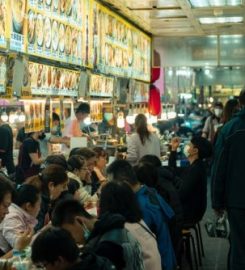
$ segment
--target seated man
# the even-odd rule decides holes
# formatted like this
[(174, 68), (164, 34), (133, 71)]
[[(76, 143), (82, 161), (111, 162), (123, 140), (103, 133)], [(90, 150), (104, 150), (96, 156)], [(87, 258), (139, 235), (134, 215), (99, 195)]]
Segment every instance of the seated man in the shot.
[(32, 253), (31, 257), (33, 263), (39, 267), (42, 267), (46, 269), (59, 270), (79, 270), (100, 269), (101, 265), (109, 267), (104, 269), (116, 269), (106, 258), (99, 257), (91, 253), (85, 253), (80, 256), (80, 251), (74, 240), (68, 231), (60, 228), (55, 228), (51, 227), (42, 232), (38, 236), (33, 243), (32, 248)]
[(135, 193), (142, 212), (144, 221), (150, 229), (156, 236), (157, 243), (159, 252), (161, 256), (161, 260), (162, 268), (166, 270), (173, 270), (176, 266), (176, 260), (169, 231), (168, 222), (174, 217), (174, 213), (172, 209), (165, 201), (157, 192), (156, 190), (145, 185), (141, 185), (137, 178), (133, 168), (128, 161), (122, 160), (116, 160), (108, 167), (107, 171), (108, 175), (108, 179), (115, 181), (120, 181), (128, 183), (129, 185)]
[(52, 220), (53, 226), (60, 227), (69, 231), (76, 242), (78, 244), (84, 245), (84, 250), (90, 250), (92, 249), (95, 254), (107, 258), (115, 265), (118, 270), (126, 269), (139, 270), (144, 269), (141, 249), (139, 244), (128, 231), (124, 228), (125, 218), (118, 214), (105, 214), (100, 216), (98, 220), (89, 215), (78, 201), (74, 200), (67, 200), (60, 202), (54, 210)]

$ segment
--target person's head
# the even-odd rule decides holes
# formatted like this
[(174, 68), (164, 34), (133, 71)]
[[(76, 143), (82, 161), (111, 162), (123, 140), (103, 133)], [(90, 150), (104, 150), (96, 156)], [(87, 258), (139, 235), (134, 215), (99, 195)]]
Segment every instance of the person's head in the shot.
[(139, 161), (139, 163), (148, 163), (154, 166), (154, 167), (158, 167), (157, 168), (162, 166), (161, 161), (157, 156), (153, 155), (146, 155), (142, 157)]
[(201, 159), (206, 159), (211, 157), (213, 153), (213, 148), (211, 143), (206, 139), (202, 137), (196, 136), (198, 137), (193, 137), (188, 145), (187, 144), (184, 150), (185, 154), (189, 160), (192, 159), (192, 160)]
[(96, 159), (97, 157), (96, 163), (96, 167), (97, 167), (102, 170), (106, 167), (107, 162), (108, 158), (108, 155), (105, 150), (101, 147), (97, 147), (93, 148), (93, 150), (96, 154)]
[(91, 225), (94, 219), (93, 218), (89, 213), (87, 213), (83, 206), (79, 201), (75, 200), (65, 200), (60, 202), (59, 202), (55, 208), (52, 214), (52, 225), (56, 227), (60, 227), (69, 231), (75, 240), (77, 244), (84, 244), (87, 239), (89, 233), (92, 229), (92, 225)]
[(32, 249), (31, 256), (32, 261), (36, 266), (41, 267), (47, 270), (66, 270), (77, 262), (79, 258), (79, 249), (76, 244), (70, 233), (66, 230), (59, 228), (50, 227), (40, 233), (34, 241), (32, 245)]
[(36, 218), (40, 210), (41, 202), (41, 195), (40, 190), (38, 190), (35, 186), (28, 184), (24, 184), (17, 188), (15, 195), (13, 199), (13, 203), (14, 203), (21, 208), (26, 212), (32, 216)]
[(144, 144), (147, 139), (149, 138), (150, 134), (150, 133), (147, 126), (147, 119), (145, 115), (143, 114), (138, 114), (135, 119), (135, 128), (137, 133), (138, 133), (142, 144)]
[(68, 170), (73, 173), (77, 176), (82, 180), (85, 180), (87, 176), (88, 171), (86, 159), (79, 155), (74, 155), (70, 157), (67, 162), (68, 166)]
[(58, 165), (56, 165), (52, 164), (52, 165), (47, 166), (40, 174), (29, 178), (25, 181), (25, 184), (29, 184), (33, 185), (40, 190), (43, 194), (48, 195), (51, 200), (55, 200), (60, 196), (63, 191), (67, 190), (68, 177), (66, 172), (64, 168)]
[(79, 182), (73, 179), (70, 179), (68, 183), (68, 190), (70, 194), (72, 194), (74, 199), (79, 201), (80, 199), (80, 191), (79, 193), (80, 186)]
[(84, 103), (80, 103), (80, 104), (77, 108), (75, 112), (76, 116), (76, 117), (78, 120), (79, 121), (84, 121), (85, 117), (86, 119), (90, 113), (90, 105), (88, 103), (82, 102)]
[(223, 104), (220, 102), (215, 102), (214, 105), (214, 115), (218, 118), (220, 118), (222, 116), (223, 110)]
[(231, 99), (227, 101), (224, 108), (223, 117), (223, 122), (225, 123), (229, 121), (232, 117), (239, 109), (239, 101), (236, 99)]
[(43, 131), (36, 131), (38, 132), (34, 132), (28, 133), (28, 137), (30, 137), (37, 141), (38, 141), (38, 140), (43, 138)]
[[(88, 169), (90, 172), (91, 174), (94, 169), (96, 162), (97, 158), (96, 160), (96, 153), (92, 150), (91, 149), (86, 147), (81, 147), (83, 148), (79, 148), (75, 150), (74, 151), (73, 153), (82, 157), (85, 158), (87, 165)], [(71, 157), (71, 154), (70, 155)]]
[(245, 105), (245, 86), (241, 91), (239, 97), (239, 102), (241, 107), (243, 108)]
[(62, 167), (66, 170), (67, 170), (67, 162), (65, 156), (61, 154), (62, 155), (49, 155), (46, 159), (44, 163), (45, 167), (45, 168), (50, 165), (52, 164), (53, 165), (58, 165)]
[(153, 164), (145, 162), (139, 162), (139, 164), (138, 165), (134, 167), (138, 181), (142, 184), (144, 184), (150, 187), (156, 187), (158, 180), (158, 175), (157, 166), (156, 168)]
[(60, 123), (60, 118), (58, 114), (54, 112), (52, 114), (52, 125), (51, 132), (52, 134), (56, 134), (59, 129)]
[(8, 209), (12, 201), (12, 196), (14, 189), (10, 181), (6, 179), (2, 176), (0, 176), (0, 223), (1, 223), (8, 212)]
[(110, 180), (122, 182), (124, 181), (128, 183), (129, 183), (130, 186), (135, 186), (139, 183), (137, 179), (136, 175), (133, 168), (129, 162), (125, 160), (116, 160), (112, 163), (111, 163), (107, 169), (107, 173), (109, 181)]
[(121, 182), (111, 181), (102, 188), (100, 200), (100, 214), (104, 214), (104, 213), (108, 212), (112, 214), (120, 214), (125, 217), (126, 221), (131, 223), (135, 223), (141, 220), (142, 216), (138, 202), (136, 197), (134, 193), (130, 187), (126, 182)]

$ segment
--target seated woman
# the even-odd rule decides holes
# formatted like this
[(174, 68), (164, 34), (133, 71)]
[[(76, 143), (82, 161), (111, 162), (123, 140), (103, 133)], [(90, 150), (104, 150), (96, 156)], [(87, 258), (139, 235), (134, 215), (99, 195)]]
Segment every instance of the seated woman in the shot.
[(84, 187), (84, 181), (88, 175), (88, 173), (90, 177), (90, 172), (89, 172), (87, 167), (86, 160), (82, 157), (78, 155), (74, 155), (69, 158), (67, 163), (68, 165), (68, 175), (69, 179), (72, 179), (77, 181), (78, 182), (80, 186), (79, 191), (80, 202), (84, 204), (86, 204), (95, 201), (95, 203), (98, 199), (97, 193), (92, 196), (89, 193)]
[(106, 184), (102, 189), (100, 201), (100, 213), (103, 214), (107, 213), (112, 214), (120, 214), (126, 219), (125, 227), (134, 237), (140, 244), (142, 249), (143, 259), (144, 265), (146, 270), (161, 270), (161, 258), (158, 249), (155, 235), (149, 229), (142, 219), (142, 215), (135, 195), (129, 185), (123, 182), (113, 182), (113, 181)]
[(64, 168), (58, 165), (48, 165), (40, 174), (29, 178), (25, 182), (26, 184), (30, 184), (35, 186), (41, 193), (41, 209), (37, 217), (38, 223), (35, 229), (36, 231), (41, 229), (45, 225), (49, 222), (50, 204), (51, 202), (56, 200), (60, 197), (63, 192), (67, 190), (68, 178), (67, 174)]
[[(211, 157), (213, 151), (211, 143), (207, 139), (200, 137), (193, 137), (188, 145), (185, 146), (184, 153), (188, 160), (190, 164), (188, 167), (184, 168), (180, 174), (181, 181), (175, 184), (179, 194), (183, 209), (183, 223), (186, 224), (191, 223), (195, 223), (201, 220), (206, 210), (207, 202), (207, 178), (205, 162), (203, 160)], [(173, 138), (171, 144), (171, 152), (169, 160), (169, 166), (174, 169), (176, 169), (177, 148), (179, 147), (180, 141), (178, 138)]]
[[(5, 217), (8, 213), (8, 209), (12, 201), (12, 195), (14, 191), (12, 184), (5, 177), (1, 176), (0, 177), (0, 228), (3, 228), (3, 221)], [(28, 230), (21, 233), (16, 240), (14, 245), (14, 249), (20, 251), (30, 244), (32, 237), (32, 231)], [(7, 253), (5, 253), (0, 247), (0, 258), (2, 259), (6, 259), (10, 258), (14, 255), (13, 254), (12, 250)]]
[(106, 181), (105, 171), (108, 158), (108, 155), (105, 150), (104, 151), (102, 147), (96, 147), (92, 150), (96, 153), (96, 158), (97, 158), (95, 166), (91, 176), (92, 184), (92, 194), (97, 193), (95, 192), (99, 189), (100, 185)]
[(19, 235), (23, 232), (28, 230), (33, 231), (33, 230), (37, 223), (37, 219), (36, 218), (40, 210), (41, 200), (41, 195), (39, 190), (35, 187), (31, 185), (23, 185), (18, 188), (13, 201), (9, 208), (9, 213), (5, 217), (2, 223), (2, 227), (0, 237), (0, 249), (6, 253), (12, 249)]

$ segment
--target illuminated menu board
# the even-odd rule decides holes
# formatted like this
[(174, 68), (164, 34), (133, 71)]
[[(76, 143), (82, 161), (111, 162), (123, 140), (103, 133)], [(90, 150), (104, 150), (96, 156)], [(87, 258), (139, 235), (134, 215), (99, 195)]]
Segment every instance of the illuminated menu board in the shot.
[(0, 0), (0, 48), (6, 48), (7, 44), (6, 38), (7, 34), (7, 29), (6, 31), (7, 26), (6, 22), (7, 14), (7, 0)]
[(125, 77), (129, 77), (140, 80), (146, 81), (150, 81), (151, 53), (151, 38), (124, 20), (115, 13), (104, 7), (96, 2), (93, 3), (93, 25), (92, 23), (93, 31), (93, 43), (94, 63), (100, 71), (105, 73)]
[(27, 71), (30, 76), (23, 76), (29, 79), (23, 82), (23, 86), (25, 87), (29, 85), (31, 90), (31, 95), (44, 95), (63, 96), (76, 97), (78, 94), (78, 89), (80, 77), (80, 73), (76, 71), (65, 69), (55, 67), (41, 64), (37, 63), (29, 62)]
[(83, 14), (85, 0), (77, 0), (73, 1), (69, 0), (64, 0), (60, 1), (56, 0), (28, 0), (27, 15), (28, 19), (27, 34), (27, 51), (29, 54), (78, 65), (85, 65), (82, 61), (83, 24), (83, 17), (80, 15)]
[(111, 97), (113, 96), (114, 84), (114, 78), (103, 76), (95, 74), (92, 74), (90, 79), (90, 83), (89, 92), (90, 96), (103, 97)]

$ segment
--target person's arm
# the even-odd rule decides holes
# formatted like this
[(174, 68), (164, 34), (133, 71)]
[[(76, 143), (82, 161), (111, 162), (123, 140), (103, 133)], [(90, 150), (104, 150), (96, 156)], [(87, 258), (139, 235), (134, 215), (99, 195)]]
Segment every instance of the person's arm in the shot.
[(135, 164), (138, 160), (139, 159), (139, 155), (138, 151), (137, 142), (138, 136), (135, 134), (134, 134), (130, 136), (128, 140), (127, 147), (127, 159), (131, 164)]
[(27, 153), (28, 153), (33, 165), (39, 165), (44, 161), (39, 157), (38, 153), (38, 149), (36, 145), (35, 145), (33, 141), (24, 142), (26, 143), (26, 149)]
[(211, 123), (211, 117), (208, 117), (205, 122), (204, 127), (202, 131), (202, 137), (204, 138), (208, 138), (210, 123), (211, 125), (210, 121)]
[(173, 138), (171, 141), (171, 152), (170, 154), (168, 163), (169, 167), (174, 168), (176, 168), (177, 154), (177, 150), (180, 144), (180, 139), (178, 138)]
[(37, 153), (29, 153), (29, 155), (33, 165), (41, 165), (43, 161), (41, 158), (40, 159)]

